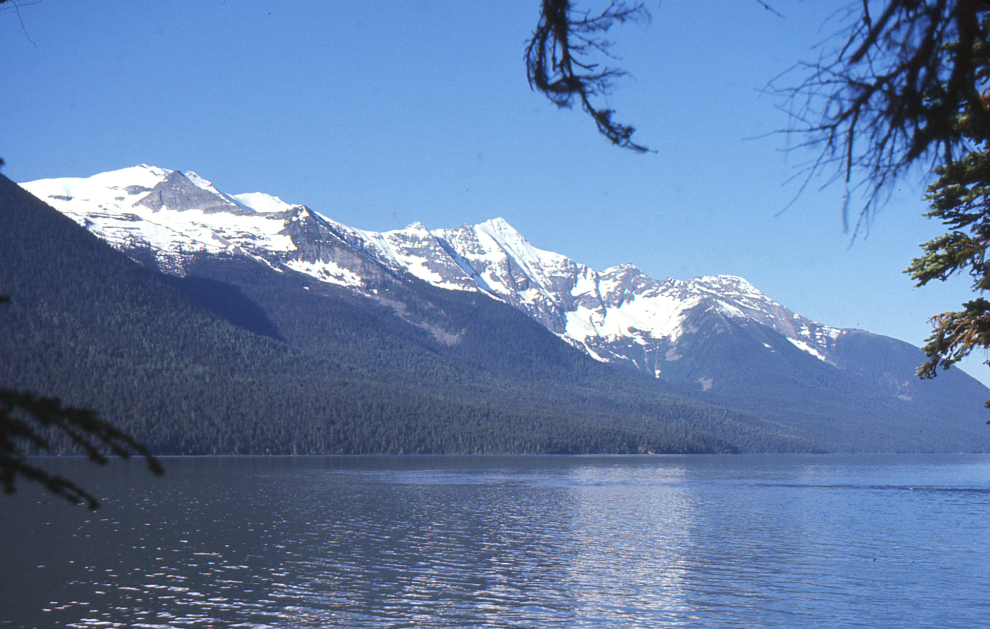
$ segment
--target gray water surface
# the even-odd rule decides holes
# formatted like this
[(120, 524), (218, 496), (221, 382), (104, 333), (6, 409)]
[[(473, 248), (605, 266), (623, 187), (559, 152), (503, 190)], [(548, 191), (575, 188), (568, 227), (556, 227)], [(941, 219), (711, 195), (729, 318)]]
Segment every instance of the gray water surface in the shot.
[(166, 458), (167, 476), (153, 479), (137, 461), (95, 471), (82, 460), (45, 460), (94, 491), (104, 504), (95, 514), (24, 487), (15, 497), (0, 496), (0, 627), (967, 627), (990, 627), (990, 456), (776, 456)]

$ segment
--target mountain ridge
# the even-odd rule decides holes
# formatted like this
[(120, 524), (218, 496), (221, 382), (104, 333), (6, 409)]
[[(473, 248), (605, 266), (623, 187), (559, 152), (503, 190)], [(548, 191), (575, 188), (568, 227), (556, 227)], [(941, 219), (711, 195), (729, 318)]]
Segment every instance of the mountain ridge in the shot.
[[(311, 286), (306, 275), (273, 269), (249, 257), (200, 256), (184, 262), (192, 272), (180, 278), (143, 267), (0, 175), (0, 292), (12, 296), (0, 313), (0, 387), (32, 390), (61, 398), (67, 405), (90, 406), (159, 454), (307, 454), (735, 452), (741, 450), (814, 450), (813, 445), (739, 413), (656, 392), (613, 376), (521, 314), (498, 302), (424, 286), (382, 286), (409, 308), (407, 320), (394, 315), (393, 309), (334, 286)], [(434, 341), (431, 332), (407, 324), (414, 314), (429, 322), (468, 323), (459, 345), (477, 359), (471, 364)], [(264, 335), (230, 321), (231, 308), (242, 312), (245, 303), (254, 306), (274, 334)], [(517, 330), (511, 341), (527, 352), (487, 342), (483, 329), (500, 325)], [(211, 282), (198, 295), (182, 282)], [(556, 373), (568, 373), (567, 381), (553, 378)], [(595, 385), (602, 377), (616, 385)]]
[[(967, 438), (979, 449), (989, 447), (977, 414), (990, 391), (956, 369), (934, 382), (919, 382), (912, 373), (924, 354), (905, 343), (857, 330), (835, 328), (807, 319), (770, 299), (745, 279), (733, 276), (709, 276), (687, 280), (651, 278), (630, 263), (597, 271), (561, 255), (535, 247), (501, 217), (472, 226), (430, 230), (420, 223), (385, 233), (346, 227), (304, 205), (294, 205), (263, 193), (225, 194), (197, 174), (141, 166), (83, 179), (69, 178), (29, 182), (21, 185), (128, 256), (157, 271), (234, 323), (319, 353), (322, 344), (335, 343), (314, 313), (326, 302), (300, 299), (307, 292), (322, 299), (353, 300), (355, 312), (389, 313), (410, 326), (407, 332), (439, 354), (484, 371), (494, 359), (504, 373), (514, 370), (493, 347), (510, 340), (514, 332), (499, 323), (491, 325), (484, 340), (476, 326), (484, 302), (455, 296), (483, 295), (512, 307), (570, 346), (636, 380), (653, 383), (658, 389), (741, 411), (779, 425), (785, 433), (827, 450), (854, 450), (861, 447), (913, 451), (968, 449)], [(932, 417), (948, 422), (969, 436), (949, 439), (932, 425)], [(517, 361), (529, 350), (512, 343)], [(208, 295), (213, 290), (230, 297), (226, 302)]]
[[(440, 288), (485, 292), (527, 313), (554, 333), (602, 362), (625, 362), (658, 378), (669, 356), (675, 356), (684, 311), (702, 305), (718, 307), (731, 316), (753, 318), (776, 329), (800, 349), (827, 362), (833, 340), (844, 332), (800, 316), (766, 297), (745, 279), (732, 276), (709, 276), (687, 280), (649, 278), (631, 263), (597, 271), (558, 254), (536, 248), (500, 216), (474, 226), (429, 230), (419, 222), (398, 230), (374, 232), (344, 226), (302, 205), (292, 205), (260, 192), (227, 196), (197, 174), (140, 166), (88, 178), (39, 180), (22, 185), (122, 250), (149, 247), (159, 252), (159, 267), (166, 272), (182, 272), (173, 268), (182, 254), (241, 250), (277, 266), (271, 254), (281, 255), (283, 264), (318, 280), (360, 290), (362, 274), (347, 266), (356, 260), (323, 259), (317, 254), (292, 256), (300, 242), (292, 240), (293, 222), (318, 222), (326, 231), (396, 274), (406, 273)], [(202, 214), (201, 220), (161, 215), (156, 233), (127, 233), (127, 223), (134, 224), (134, 208), (187, 212), (194, 207)], [(644, 346), (648, 358), (639, 365), (617, 347), (630, 339)], [(103, 194), (74, 205), (69, 190), (96, 192), (102, 187), (104, 191), (124, 190), (125, 196)], [(248, 225), (225, 225), (208, 217), (220, 214), (255, 223), (249, 230)], [(158, 182), (146, 192), (133, 184), (112, 186), (114, 179)]]

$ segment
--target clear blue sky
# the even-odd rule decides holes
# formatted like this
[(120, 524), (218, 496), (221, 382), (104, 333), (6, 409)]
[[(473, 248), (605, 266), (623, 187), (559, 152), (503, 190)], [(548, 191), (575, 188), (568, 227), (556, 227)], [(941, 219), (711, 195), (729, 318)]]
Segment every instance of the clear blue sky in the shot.
[[(812, 46), (832, 31), (823, 21), (846, 2), (775, 0), (781, 19), (751, 0), (649, 2), (652, 22), (624, 26), (609, 33), (629, 77), (619, 82), (610, 101), (618, 120), (638, 127), (634, 139), (658, 151), (642, 156), (610, 146), (580, 110), (559, 110), (528, 87), (522, 56), (537, 19), (540, 0), (311, 1), (179, 0), (164, 2), (42, 0), (0, 12), (0, 154), (7, 162), (2, 172), (15, 181), (93, 174), (143, 163), (197, 172), (228, 193), (264, 191), (359, 228), (388, 231), (418, 221), (433, 229), (504, 217), (537, 247), (559, 252), (599, 270), (630, 261), (655, 278), (729, 274), (745, 277), (772, 299), (826, 325), (862, 328), (920, 345), (929, 332), (928, 315), (957, 307), (970, 296), (967, 279), (917, 290), (902, 271), (940, 226), (924, 218), (923, 183), (908, 182), (871, 224), (869, 235), (852, 244), (841, 223), (841, 188), (811, 188), (781, 214), (798, 189), (787, 182), (808, 154), (786, 153), (787, 137), (768, 134), (788, 125), (778, 100), (763, 90), (769, 80), (798, 61), (816, 57)], [(990, 383), (989, 372), (973, 361), (967, 369)]]

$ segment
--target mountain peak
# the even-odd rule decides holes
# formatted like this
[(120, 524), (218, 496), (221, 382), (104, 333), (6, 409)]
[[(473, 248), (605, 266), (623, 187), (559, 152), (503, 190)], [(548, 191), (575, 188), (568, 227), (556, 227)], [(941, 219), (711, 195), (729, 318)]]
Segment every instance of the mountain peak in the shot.
[(632, 275), (645, 275), (638, 267), (631, 263), (624, 263), (608, 268), (600, 273), (604, 276), (612, 276), (616, 277)]
[(93, 177), (110, 176), (116, 175), (123, 179), (131, 180), (142, 175), (154, 177), (159, 180), (167, 176), (171, 170), (152, 165), (144, 164), (99, 174)]
[(730, 275), (713, 275), (696, 278), (688, 282), (691, 287), (697, 289), (722, 292), (730, 291), (749, 296), (754, 297), (764, 298), (764, 295), (755, 286), (745, 279), (741, 277)]
[(248, 212), (234, 202), (228, 199), (208, 182), (190, 171), (191, 178), (176, 170), (171, 172), (137, 203), (156, 211), (164, 209), (179, 210), (200, 210), (206, 213), (223, 212), (242, 214)]
[(521, 234), (502, 217), (494, 217), (475, 226), (476, 229), (495, 235), (507, 235), (521, 238)]

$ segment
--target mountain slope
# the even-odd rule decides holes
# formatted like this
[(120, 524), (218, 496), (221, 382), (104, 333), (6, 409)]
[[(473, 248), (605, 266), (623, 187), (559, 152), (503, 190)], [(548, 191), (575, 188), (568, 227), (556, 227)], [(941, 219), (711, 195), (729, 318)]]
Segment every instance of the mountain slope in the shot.
[[(728, 452), (743, 449), (805, 449), (811, 446), (744, 415), (621, 383), (612, 391), (585, 374), (601, 368), (509, 307), (480, 295), (456, 294), (448, 301), (429, 302), (430, 293), (448, 294), (426, 285), (390, 287), (383, 270), (383, 292), (422, 291), (406, 312), (384, 299), (374, 301), (333, 285), (309, 287), (311, 277), (291, 271), (278, 272), (261, 256), (207, 257), (182, 263), (217, 268), (214, 279), (170, 278), (140, 266), (0, 176), (0, 291), (13, 299), (0, 313), (0, 386), (60, 395), (66, 403), (98, 407), (103, 415), (134, 434), (159, 454), (236, 453), (486, 452), (623, 452), (627, 451)], [(491, 369), (481, 372), (455, 354), (438, 351), (447, 343), (432, 323), (413, 325), (415, 310), (443, 307), (450, 322), (477, 311), (468, 302), (459, 313), (457, 299), (482, 299), (488, 321), (502, 319), (531, 337), (526, 348), (552, 343), (520, 376)], [(239, 328), (220, 315), (252, 308)], [(197, 281), (203, 303), (179, 289)], [(494, 364), (517, 365), (519, 358), (500, 354)], [(320, 328), (319, 344), (308, 341), (310, 328)], [(311, 313), (306, 317), (293, 316), (293, 307)], [(487, 351), (506, 353), (490, 343)]]
[[(533, 246), (501, 218), (454, 229), (429, 230), (419, 224), (379, 234), (341, 225), (307, 208), (259, 193), (228, 196), (197, 175), (141, 166), (85, 179), (53, 179), (23, 185), (133, 259), (168, 276), (169, 282), (218, 314), (248, 330), (321, 356), (342, 343), (338, 333), (360, 328), (362, 341), (350, 345), (355, 362), (378, 374), (391, 373), (386, 348), (401, 339), (425, 348), (454, 368), (501, 390), (530, 390), (543, 382), (542, 396), (561, 385), (592, 389), (634, 387), (639, 396), (671, 392), (741, 410), (765, 423), (760, 427), (829, 450), (969, 451), (990, 449), (981, 408), (990, 391), (956, 369), (932, 382), (918, 382), (912, 374), (924, 355), (907, 344), (861, 331), (835, 329), (808, 319), (771, 300), (742, 278), (718, 275), (686, 281), (650, 278), (630, 264), (598, 271)], [(498, 306), (505, 304), (612, 371), (596, 369)], [(421, 387), (444, 381), (439, 373), (411, 380)]]

